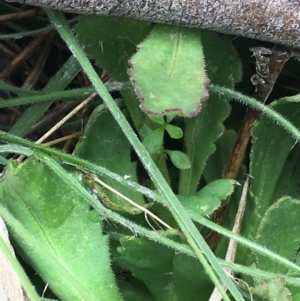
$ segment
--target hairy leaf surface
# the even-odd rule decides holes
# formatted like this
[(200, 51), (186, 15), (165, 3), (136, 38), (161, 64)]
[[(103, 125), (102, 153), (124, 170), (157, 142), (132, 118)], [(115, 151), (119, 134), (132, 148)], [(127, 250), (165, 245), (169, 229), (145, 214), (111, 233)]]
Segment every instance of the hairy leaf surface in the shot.
[[(95, 109), (90, 118), (85, 130), (83, 139), (76, 149), (75, 154), (92, 162), (102, 166), (122, 176), (129, 177), (132, 181), (137, 181), (136, 170), (136, 162), (131, 162), (131, 147), (125, 136), (109, 112), (101, 106), (100, 106)], [(126, 187), (107, 177), (102, 179), (104, 182), (142, 206), (144, 202), (143, 196), (135, 191)], [(103, 189), (115, 209), (119, 207), (119, 211), (125, 211), (130, 212), (136, 208), (114, 193), (106, 189)]]
[[(107, 238), (102, 233), (102, 224), (100, 218), (81, 197), (67, 187), (65, 183), (49, 168), (33, 157), (32, 157), (23, 163), (19, 164), (14, 161), (9, 162), (3, 181), (3, 197), (1, 201), (11, 213), (30, 233), (59, 263), (70, 274), (90, 293), (90, 300), (122, 300), (118, 292), (111, 269)], [(17, 243), (22, 249), (22, 254), (49, 286), (54, 293), (63, 300), (78, 301), (82, 300), (79, 289), (50, 265), (47, 261), (47, 254), (42, 255), (35, 250), (34, 246), (21, 239), (16, 232), (11, 229), (11, 233)]]
[[(250, 171), (252, 178), (251, 183), (250, 194), (251, 198), (248, 202), (254, 205), (253, 210), (246, 212), (245, 219), (245, 224), (244, 235), (252, 239), (256, 232), (261, 219), (268, 207), (279, 198), (287, 194), (290, 190), (281, 190), (281, 195), (277, 195), (274, 199), (274, 194), (279, 184), (279, 179), (284, 167), (287, 158), (292, 148), (296, 145), (294, 138), (290, 135), (280, 126), (265, 116), (263, 116), (255, 125), (253, 129), (253, 145), (251, 154)], [(275, 110), (291, 121), (296, 127), (300, 128), (299, 107), (300, 95), (295, 96), (283, 98), (273, 102), (270, 106)], [(251, 224), (246, 221), (251, 219)]]
[[(228, 115), (230, 111), (227, 97), (219, 97), (218, 95), (212, 94), (207, 102), (204, 103), (202, 110), (195, 118), (185, 119), (184, 140), (185, 151), (191, 160), (192, 168), (188, 170), (181, 171), (179, 186), (179, 193), (187, 195), (195, 193), (197, 189), (204, 168), (208, 158), (215, 151), (215, 142), (222, 134), (224, 130), (223, 122)], [(222, 38), (213, 32), (201, 31), (201, 40), (203, 45), (206, 64), (207, 74), (212, 83), (231, 88), (233, 88), (235, 83), (241, 79), (241, 66), (236, 52), (227, 38)]]
[[(183, 301), (189, 300), (190, 301), (199, 300), (199, 296), (205, 300), (205, 295), (208, 296), (212, 287), (210, 280), (208, 279), (201, 266), (195, 259), (181, 254), (177, 254), (174, 250), (143, 237), (123, 237), (120, 241), (121, 245), (118, 249), (119, 254), (119, 258), (123, 265), (131, 271), (136, 277), (144, 282), (149, 290), (153, 295), (156, 301), (168, 301), (172, 300)], [(164, 236), (176, 241), (182, 241), (176, 232), (172, 230), (168, 230), (160, 233)], [(135, 258), (139, 258), (138, 262)]]
[(130, 60), (131, 67), (129, 72), (136, 94), (141, 101), (140, 107), (148, 114), (161, 115), (178, 113), (176, 114), (189, 117), (197, 115), (201, 109), (202, 102), (208, 97), (205, 85), (207, 81), (205, 70), (202, 47), (198, 30), (164, 25), (157, 25), (144, 42), (139, 45), (139, 50)]
[(117, 18), (117, 19), (95, 15), (93, 16), (81, 16), (79, 22), (75, 28), (78, 40), (82, 45), (87, 54), (96, 59), (97, 64), (106, 70), (115, 80), (122, 81), (128, 80), (127, 69), (127, 64), (128, 60), (136, 50), (136, 45), (144, 39), (150, 31), (152, 26), (151, 23), (134, 20), (126, 18)]

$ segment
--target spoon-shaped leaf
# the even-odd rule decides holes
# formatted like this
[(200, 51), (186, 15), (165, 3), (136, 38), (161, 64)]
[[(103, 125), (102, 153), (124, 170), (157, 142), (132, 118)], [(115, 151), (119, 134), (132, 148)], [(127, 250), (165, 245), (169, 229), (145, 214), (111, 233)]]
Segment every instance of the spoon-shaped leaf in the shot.
[(201, 42), (198, 30), (186, 28), (163, 25), (157, 25), (151, 33), (143, 43), (139, 45), (139, 51), (132, 58), (129, 62), (131, 66), (129, 72), (136, 94), (141, 101), (140, 107), (148, 114), (159, 115), (173, 114), (175, 113), (187, 117), (192, 117), (200, 113), (202, 101), (208, 99), (208, 94), (205, 88), (207, 80), (204, 68), (204, 60)]

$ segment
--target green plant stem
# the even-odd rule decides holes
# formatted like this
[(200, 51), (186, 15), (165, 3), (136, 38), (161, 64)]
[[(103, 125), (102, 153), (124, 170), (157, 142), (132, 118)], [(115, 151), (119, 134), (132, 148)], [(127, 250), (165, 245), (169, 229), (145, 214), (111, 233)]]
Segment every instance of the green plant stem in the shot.
[[(34, 90), (32, 90), (24, 88), (16, 87), (11, 85), (7, 83), (2, 80), (0, 80), (0, 89), (4, 91), (10, 91), (10, 92), (22, 95), (37, 95), (41, 93), (41, 92)], [(2, 99), (1, 101), (3, 101)]]
[[(95, 92), (95, 89), (92, 87), (87, 87), (69, 90), (55, 91), (49, 91), (49, 93), (41, 92), (40, 91), (28, 90), (11, 86), (0, 82), (0, 89), (4, 91), (8, 91), (16, 93), (25, 94), (30, 94), (30, 96), (25, 96), (17, 98), (6, 100), (2, 100), (0, 103), (0, 108), (9, 107), (26, 104), (39, 103), (47, 101), (52, 101), (58, 99), (62, 100), (65, 99), (70, 98), (70, 101), (75, 100), (74, 97), (78, 97), (88, 95)], [(121, 84), (117, 86), (115, 83), (109, 83), (105, 85), (109, 91), (111, 91), (117, 88), (121, 88)]]
[(300, 141), (300, 132), (291, 122), (286, 119), (281, 115), (267, 106), (251, 97), (248, 97), (240, 93), (227, 88), (221, 87), (211, 84), (208, 87), (209, 90), (214, 93), (218, 93), (219, 95), (223, 95), (228, 97), (233, 98), (251, 107), (256, 109), (275, 121), (275, 122), (279, 124), (288, 132), (298, 141)]
[[(98, 202), (94, 203), (93, 201), (93, 206), (97, 212), (98, 212), (104, 217), (122, 225), (123, 226), (130, 229), (134, 233), (139, 233), (143, 235), (149, 239), (165, 245), (169, 248), (173, 248), (177, 252), (183, 253), (191, 257), (195, 257), (193, 250), (188, 246), (174, 241), (162, 236), (157, 232), (149, 230), (136, 224), (114, 212), (108, 209)], [(263, 271), (256, 268), (246, 267), (238, 264), (226, 262), (225, 260), (219, 259), (219, 261), (223, 267), (230, 268), (236, 272), (249, 275), (255, 278), (265, 279), (269, 279), (273, 278), (278, 277), (278, 274)], [(262, 254), (273, 258), (276, 254), (254, 243), (252, 243), (241, 237), (237, 235), (235, 235), (236, 240), (239, 241), (247, 242), (247, 246), (248, 246)], [(292, 285), (300, 286), (299, 280), (292, 277), (288, 277), (284, 275), (285, 281)], [(287, 261), (289, 266), (284, 265), (299, 274), (299, 267), (291, 262)], [(216, 229), (222, 228), (221, 234), (228, 236), (231, 236), (231, 231), (224, 229), (218, 225), (214, 224)], [(275, 260), (281, 264), (283, 258), (277, 255)]]
[(48, 31), (54, 28), (52, 27), (54, 26), (48, 26), (40, 29), (28, 31), (23, 31), (13, 34), (1, 34), (0, 36), (0, 40), (8, 40), (13, 39), (11, 40), (20, 39), (29, 36), (33, 36), (43, 32)]
[[(54, 172), (74, 191), (75, 191), (84, 199), (99, 213), (102, 218), (111, 220), (131, 230), (134, 234), (139, 233), (151, 240), (155, 241), (186, 255), (195, 257), (195, 254), (191, 248), (187, 245), (179, 243), (160, 235), (158, 232), (150, 230), (136, 224), (107, 208), (100, 202), (94, 199), (90, 193), (78, 182), (76, 182), (72, 176), (53, 159), (42, 153), (36, 153), (36, 156), (50, 168)], [(232, 269), (258, 278), (269, 279), (278, 276), (272, 273), (265, 272), (255, 268), (249, 268), (238, 265), (232, 263), (228, 263), (224, 260), (220, 260), (220, 263), (224, 266), (232, 268)], [(275, 254), (275, 259), (283, 263), (282, 258), (274, 253), (259, 246), (259, 251), (264, 252), (273, 258)], [(290, 268), (297, 273), (300, 273), (300, 267), (286, 260), (287, 264), (286, 267)], [(291, 277), (288, 277), (288, 281), (299, 286), (300, 283)], [(249, 244), (253, 249), (257, 248), (257, 245), (250, 243)], [(222, 227), (215, 225), (215, 229), (222, 230), (224, 233)], [(202, 217), (202, 223), (206, 219)], [(226, 232), (231, 233), (228, 229)], [(247, 240), (242, 238), (245, 242)], [(211, 221), (210, 224), (214, 224)]]
[(75, 97), (82, 96), (90, 94), (94, 92), (94, 88), (81, 88), (77, 89), (62, 91), (52, 92), (45, 94), (47, 93), (39, 93), (36, 95), (28, 96), (1, 101), (0, 104), (0, 108), (9, 107), (26, 104), (38, 103), (46, 101), (52, 101), (58, 99), (74, 98)]
[(260, 279), (265, 280), (272, 279), (280, 277), (284, 277), (285, 283), (291, 285), (299, 287), (300, 283), (299, 278), (291, 277), (284, 275), (280, 275), (277, 273), (266, 272), (252, 267), (248, 267), (233, 263), (230, 263), (224, 260), (220, 259), (219, 259), (222, 266), (230, 269), (237, 273), (240, 273), (245, 275), (249, 275), (254, 278), (256, 279)]
[[(35, 104), (26, 110), (18, 120), (11, 128), (9, 131), (10, 133), (21, 137), (25, 135), (28, 131), (44, 113), (49, 107), (52, 103), (52, 101), (46, 101), (46, 102)], [(56, 74), (52, 78), (47, 85), (43, 90), (43, 92), (49, 92), (55, 90), (60, 90), (65, 89), (77, 74), (80, 70), (80, 65), (76, 59), (72, 55)]]
[[(11, 251), (1, 236), (0, 238), (0, 249), (6, 258), (12, 268), (18, 277), (26, 293), (30, 300), (35, 301), (40, 301), (40, 298), (34, 289), (31, 283), (20, 264), (16, 258), (13, 255)], [(2, 298), (4, 297), (2, 294)]]
[(126, 119), (113, 100), (90, 63), (88, 59), (79, 46), (78, 43), (72, 35), (67, 23), (62, 14), (59, 12), (48, 9), (45, 10), (50, 19), (55, 25), (58, 31), (74, 55), (78, 60), (86, 73), (95, 89), (102, 98), (113, 116), (121, 128), (131, 145), (132, 145), (141, 161), (148, 172), (150, 177), (160, 192), (164, 197), (169, 209), (186, 237), (188, 242), (194, 251), (206, 271), (213, 282), (219, 290), (224, 300), (228, 301), (230, 300), (220, 281), (216, 275), (217, 274), (222, 280), (236, 300), (245, 300), (235, 286), (232, 281), (225, 272), (189, 217), (187, 213), (174, 194), (154, 163), (150, 156), (134, 132)]
[[(0, 140), (7, 142), (11, 142), (16, 144), (7, 144), (0, 146), (0, 152), (12, 152), (27, 155), (33, 155), (32, 149), (42, 152), (42, 153), (57, 157), (61, 159), (66, 163), (70, 165), (80, 167), (89, 171), (101, 177), (101, 176), (105, 175), (127, 187), (131, 188), (141, 193), (149, 198), (166, 206), (163, 197), (157, 193), (130, 180), (126, 180), (122, 177), (106, 169), (74, 156), (70, 155), (58, 150), (33, 143), (29, 141), (0, 131)], [(234, 233), (189, 210), (188, 209), (188, 214), (194, 221), (219, 233), (229, 238), (233, 239), (255, 251), (263, 255), (273, 259), (280, 264), (285, 266), (300, 274), (300, 267), (262, 246), (248, 240)], [(135, 228), (135, 224), (133, 222), (131, 228), (135, 231), (149, 237), (151, 232), (144, 232), (143, 228)], [(119, 215), (109, 215), (108, 218), (111, 218), (117, 222)], [(129, 224), (128, 220), (124, 220), (124, 223)]]
[[(23, 31), (13, 34), (1, 34), (0, 36), (0, 40), (14, 40), (19, 39), (30, 36), (34, 36), (42, 32), (48, 31), (53, 29), (56, 28), (52, 25), (50, 25), (43, 28), (34, 30), (27, 31)], [(77, 22), (79, 17), (77, 17), (68, 21), (69, 24), (73, 24), (73, 23)]]
[(159, 242), (165, 245), (174, 249), (178, 249), (178, 251), (186, 253), (195, 257), (195, 254), (192, 249), (188, 246), (183, 244), (179, 244), (165, 237), (161, 236), (158, 232), (150, 230), (138, 225), (131, 221), (123, 217), (119, 214), (108, 209), (100, 202), (94, 198), (91, 194), (63, 168), (52, 158), (40, 152), (34, 154), (38, 159), (44, 163), (54, 172), (74, 191), (89, 203), (100, 215), (104, 219), (109, 219), (120, 224), (125, 227), (130, 229), (134, 233), (139, 233), (147, 237), (152, 240)]
[(0, 140), (7, 142), (11, 142), (13, 144), (8, 144), (5, 146), (0, 146), (0, 152), (3, 152), (5, 148), (5, 150), (15, 153), (23, 154), (27, 155), (27, 149), (24, 153), (24, 149), (16, 147), (18, 146), (16, 145), (23, 146), (26, 148), (40, 151), (49, 155), (54, 156), (59, 158), (65, 163), (72, 166), (79, 167), (91, 172), (100, 177), (106, 176), (120, 183), (125, 186), (133, 189), (152, 199), (156, 199), (156, 194), (151, 190), (136, 183), (130, 180), (127, 180), (123, 177), (110, 171), (105, 168), (96, 165), (90, 162), (72, 155), (63, 152), (59, 150), (42, 145), (37, 144), (25, 139), (6, 133), (0, 130)]
[[(165, 245), (189, 256), (195, 257), (193, 250), (187, 245), (177, 243), (162, 236), (157, 232), (149, 230), (136, 224), (114, 212), (108, 209), (85, 193), (83, 196), (95, 209), (100, 215), (124, 226), (130, 229), (134, 233), (139, 233), (152, 240)], [(283, 258), (261, 246), (246, 239), (220, 226), (215, 224), (207, 219), (192, 212), (188, 211), (193, 220), (207, 227), (216, 231), (225, 236), (236, 240), (240, 243), (256, 251), (261, 254), (266, 256), (283, 265), (295, 272), (299, 274), (299, 266)], [(232, 263), (229, 263), (219, 259), (222, 266), (230, 268), (234, 271), (250, 275), (253, 277), (264, 279), (269, 279), (278, 276), (274, 274), (262, 271), (258, 269), (246, 267)], [(15, 145), (2, 145), (0, 149), (6, 152), (14, 152), (27, 155), (31, 155), (33, 151), (28, 148)], [(61, 170), (53, 169), (53, 167), (41, 153), (36, 155), (61, 177), (65, 181), (67, 177), (65, 170)], [(299, 280), (292, 277), (284, 276), (287, 283), (298, 286), (300, 285)], [(150, 191), (146, 194), (156, 201), (164, 204), (158, 194), (157, 194)], [(141, 186), (140, 190), (145, 190), (144, 192), (148, 190), (147, 188)], [(65, 155), (70, 157), (71, 160), (78, 158), (65, 154)], [(38, 145), (29, 142), (33, 148)], [(74, 185), (73, 179), (67, 184)], [(27, 142), (26, 140), (15, 137), (19, 140)], [(78, 189), (77, 184), (71, 189)], [(49, 150), (56, 151), (50, 148)], [(85, 165), (81, 166), (86, 167)]]
[[(89, 192), (86, 191), (80, 184), (75, 182), (73, 177), (68, 174), (55, 160), (41, 153), (37, 153), (37, 157), (56, 173), (69, 186), (87, 201), (104, 219), (108, 219), (120, 224), (129, 229), (134, 233), (139, 233), (151, 240), (155, 241), (175, 250), (178, 252), (183, 253), (189, 256), (195, 257), (195, 254), (191, 248), (187, 245), (178, 243), (159, 234), (159, 232), (149, 230), (132, 222), (107, 208), (100, 202), (94, 199)], [(238, 272), (242, 272), (257, 278), (269, 279), (278, 276), (272, 273), (265, 272), (255, 268), (250, 268), (220, 260), (220, 263), (225, 267), (229, 267)], [(254, 249), (258, 249), (260, 252), (273, 258), (276, 254), (262, 247), (250, 242), (246, 242)], [(287, 267), (300, 274), (300, 267), (286, 260), (288, 264)], [(232, 232), (214, 224), (215, 228), (228, 235), (229, 236)], [(296, 285), (300, 285), (299, 281), (291, 277), (287, 277), (287, 281)], [(245, 243), (247, 240), (236, 235), (233, 236), (238, 240), (242, 239)], [(283, 258), (277, 255), (276, 258), (281, 264)], [(206, 218), (201, 218), (203, 223)], [(210, 224), (213, 224), (211, 221)]]
[(269, 250), (264, 246), (261, 246), (246, 239), (216, 224), (205, 218), (190, 211), (189, 210), (190, 215), (194, 221), (195, 221), (223, 235), (232, 238), (230, 239), (234, 239), (240, 243), (261, 254), (272, 259), (273, 260), (279, 263), (287, 268), (291, 269), (297, 273), (300, 274), (300, 266), (299, 266), (275, 253)]
[(13, 153), (28, 156), (28, 157), (32, 155), (33, 155), (34, 151), (31, 149), (27, 147), (25, 147), (18, 145), (4, 144), (6, 145), (0, 145), (0, 153)]

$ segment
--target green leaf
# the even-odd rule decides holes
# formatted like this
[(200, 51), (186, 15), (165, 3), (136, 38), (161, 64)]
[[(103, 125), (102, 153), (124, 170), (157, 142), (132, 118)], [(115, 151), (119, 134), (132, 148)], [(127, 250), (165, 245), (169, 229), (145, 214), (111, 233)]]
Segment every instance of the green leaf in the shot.
[(210, 296), (213, 289), (213, 284), (207, 276), (200, 264), (194, 258), (186, 256), (182, 254), (175, 254), (173, 259), (174, 289), (176, 293), (176, 300), (181, 301), (199, 301), (199, 296), (201, 296), (201, 300), (209, 300), (209, 296)]
[(299, 145), (296, 145), (291, 151), (289, 155), (286, 160), (279, 178), (274, 192), (273, 199), (278, 199), (282, 197), (287, 195), (293, 198), (300, 199), (300, 191), (298, 186), (299, 182), (300, 174), (300, 168), (297, 167), (300, 166), (300, 152)]
[[(221, 97), (213, 93), (207, 102), (204, 103), (201, 112), (197, 117), (185, 120), (184, 137), (184, 142), (185, 150), (191, 161), (191, 169), (181, 171), (179, 182), (179, 193), (183, 195), (189, 195), (193, 194), (197, 191), (198, 185), (206, 163), (209, 157), (215, 150), (215, 142), (222, 134), (224, 130), (223, 122), (230, 112), (228, 101), (231, 97)], [(240, 62), (236, 52), (230, 41), (227, 37), (221, 37), (216, 33), (204, 31), (200, 31), (204, 52), (208, 78), (215, 84), (225, 87), (234, 88), (234, 83), (240, 80), (241, 68)]]
[[(283, 197), (275, 203), (269, 208), (267, 210), (260, 224), (256, 238), (256, 242), (263, 246), (265, 246), (269, 249), (297, 264), (299, 254), (297, 254), (299, 250), (299, 236), (300, 226), (299, 222), (300, 210), (300, 200), (294, 199), (290, 197)], [(296, 273), (274, 261), (271, 259), (255, 253), (257, 266), (260, 269), (268, 271), (280, 275), (290, 275), (295, 277), (299, 277), (299, 273)], [(298, 295), (300, 292), (300, 286), (295, 286), (287, 285), (287, 287), (292, 294), (294, 299), (294, 295)], [(275, 288), (272, 286), (270, 289), (270, 294), (276, 292)], [(290, 299), (269, 299), (272, 300), (292, 300)], [(287, 289), (286, 289), (281, 292), (286, 294)], [(284, 278), (281, 280), (284, 282)]]
[(147, 114), (154, 115), (164, 115), (176, 113), (181, 116), (190, 117), (197, 115), (201, 109), (201, 104), (208, 96), (205, 86), (207, 80), (204, 69), (204, 59), (198, 30), (188, 28), (163, 25), (157, 25), (151, 33), (143, 43), (139, 45), (139, 51), (131, 58), (130, 63), (131, 67), (129, 72), (136, 94), (141, 101), (141, 107)]
[(173, 113), (175, 114), (170, 114), (166, 116), (166, 123), (170, 123), (176, 116), (177, 118), (177, 114)]
[[(185, 301), (185, 300), (194, 301), (199, 300), (199, 295), (208, 295), (212, 289), (212, 284), (205, 273), (200, 263), (195, 259), (181, 254), (177, 254), (174, 250), (143, 237), (124, 237), (120, 239), (121, 246), (118, 248), (119, 258), (123, 266), (130, 270), (138, 279), (142, 280), (153, 295), (156, 301), (168, 301), (172, 300)], [(167, 231), (161, 231), (161, 235), (176, 241), (182, 241), (175, 230), (169, 230)], [(140, 258), (137, 262), (136, 258)]]
[(234, 191), (235, 185), (239, 185), (237, 181), (230, 179), (220, 179), (212, 182), (208, 184), (200, 190), (197, 194), (200, 198), (204, 199), (208, 199), (214, 200), (212, 199), (217, 199), (223, 203), (231, 196)]
[[(111, 115), (103, 105), (99, 105), (91, 115), (84, 133), (84, 137), (74, 152), (78, 156), (108, 169), (124, 177), (131, 177), (129, 178), (137, 183), (136, 168), (136, 162), (131, 162), (131, 147), (123, 133)], [(108, 201), (106, 205), (119, 211), (125, 211), (130, 213), (135, 212), (136, 208), (112, 192), (106, 189), (103, 189)], [(141, 205), (145, 204), (143, 197), (141, 194), (120, 184), (107, 177), (102, 179), (104, 182), (134, 201)]]
[(291, 301), (292, 297), (290, 292), (285, 286), (285, 282), (283, 277), (279, 277), (277, 278), (271, 279), (267, 281), (263, 281), (259, 283), (253, 288), (250, 289), (251, 293), (261, 297), (263, 300), (268, 301)]
[(197, 194), (189, 196), (178, 196), (178, 198), (181, 202), (184, 207), (202, 216), (206, 215), (210, 215), (224, 203), (231, 195), (234, 191), (234, 188), (237, 183), (235, 180), (227, 179), (220, 179), (212, 182), (208, 184), (200, 190)]
[[(215, 145), (216, 149), (212, 155), (208, 158), (207, 162), (203, 171), (203, 176), (204, 180), (208, 183), (215, 180), (223, 177), (224, 170), (226, 169), (231, 156), (232, 151), (237, 138), (237, 133), (232, 130), (225, 130), (221, 137), (216, 141)], [(242, 181), (244, 178), (244, 176), (247, 171), (244, 169), (241, 176), (240, 180)]]
[(181, 128), (180, 127), (169, 124), (167, 124), (165, 130), (166, 128), (166, 130), (170, 136), (171, 138), (175, 139), (179, 139), (183, 137), (183, 132)]
[[(48, 101), (43, 103), (39, 103), (31, 106), (25, 111), (9, 130), (9, 134), (10, 133), (17, 136), (23, 137), (32, 127), (41, 118), (51, 105), (54, 101)], [(64, 90), (72, 81), (77, 75), (81, 69), (80, 65), (78, 61), (74, 56), (70, 56), (70, 57), (52, 78), (44, 88), (42, 92), (47, 93), (54, 91)]]
[[(1, 201), (13, 215), (47, 251), (52, 257), (56, 258), (60, 265), (72, 275), (89, 294), (90, 298), (85, 300), (97, 300), (101, 297), (105, 300), (122, 300), (118, 292), (111, 269), (107, 239), (102, 233), (102, 228), (100, 218), (83, 199), (66, 186), (59, 176), (34, 157), (32, 157), (19, 165), (16, 161), (9, 161), (3, 182), (3, 197)], [(11, 234), (22, 249), (24, 258), (29, 262), (57, 296), (63, 300), (83, 300), (78, 287), (53, 268), (47, 261), (47, 254), (40, 255), (31, 244), (20, 238), (14, 229), (10, 229)]]
[(163, 146), (164, 128), (161, 127), (157, 129), (148, 134), (143, 141), (143, 144), (148, 151), (151, 155), (156, 153), (161, 150), (162, 146)]
[(112, 18), (93, 15), (95, 16), (81, 16), (75, 30), (79, 41), (83, 46), (86, 53), (96, 59), (98, 65), (105, 69), (115, 80), (124, 81), (128, 79), (127, 70), (127, 62), (136, 50), (136, 45), (142, 41), (149, 33), (152, 27), (151, 23), (144, 22), (126, 18)]
[(143, 290), (139, 289), (138, 285), (135, 284), (137, 283), (132, 284), (126, 279), (127, 280), (119, 279), (118, 278), (117, 282), (123, 297), (125, 301), (155, 301), (150, 295), (145, 293)]
[[(130, 82), (129, 82), (125, 84), (124, 85), (121, 91), (127, 109), (130, 114), (130, 116), (137, 131), (142, 140), (143, 139), (153, 130), (159, 127), (160, 126), (149, 119), (149, 118), (138, 106), (139, 102), (134, 92), (134, 90)], [(159, 123), (164, 124), (164, 120), (159, 120)]]
[[(149, 290), (157, 301), (169, 300), (173, 300), (173, 290), (171, 286), (167, 291), (165, 288), (169, 283), (172, 283), (173, 276), (171, 272), (172, 270), (172, 261), (174, 254), (174, 250), (171, 249), (152, 241), (150, 241), (146, 238), (125, 237), (120, 239), (121, 247), (118, 248), (122, 265), (131, 271), (136, 277), (144, 282)], [(162, 235), (172, 238), (178, 238), (175, 231), (162, 232)], [(139, 258), (139, 260), (135, 259)]]
[(169, 155), (170, 159), (174, 165), (176, 167), (179, 169), (188, 169), (191, 167), (191, 163), (189, 157), (184, 153), (180, 151), (174, 150), (165, 150), (165, 154), (166, 153)]
[[(249, 202), (253, 205), (253, 209), (245, 215), (245, 224), (244, 235), (249, 238), (253, 238), (257, 230), (262, 217), (270, 205), (279, 197), (286, 195), (290, 191), (280, 191), (283, 194), (274, 196), (278, 185), (280, 185), (279, 180), (288, 156), (295, 143), (294, 138), (290, 135), (280, 126), (265, 116), (263, 116), (255, 125), (253, 129), (253, 145), (251, 153), (250, 169), (250, 173), (252, 177), (250, 192), (251, 192)], [(298, 111), (299, 109), (300, 95), (283, 98), (273, 102), (270, 106), (272, 108), (292, 122), (296, 127), (300, 127), (300, 121)]]
[[(300, 226), (299, 222), (300, 210), (300, 201), (288, 197), (284, 197), (278, 201), (267, 210), (261, 222), (256, 238), (257, 243), (264, 246), (282, 256), (291, 260), (292, 260), (299, 245), (299, 240)], [(257, 266), (261, 269), (279, 274), (284, 274), (288, 273), (287, 268), (276, 263), (271, 259), (257, 254)]]
[[(96, 90), (103, 99), (114, 117), (126, 135), (127, 138), (134, 147), (137, 154), (155, 185), (164, 198), (165, 203), (178, 223), (188, 242), (211, 279), (220, 292), (225, 301), (230, 300), (224, 289), (224, 284), (236, 300), (243, 300), (243, 298), (232, 281), (225, 272), (210, 249), (182, 206), (152, 160), (149, 154), (139, 140), (120, 110), (107, 91), (88, 60), (84, 52), (82, 51), (77, 42), (71, 34), (67, 23), (62, 14), (58, 12), (46, 8), (45, 10), (51, 21), (55, 24), (56, 28), (72, 51), (74, 55), (80, 62)], [(222, 279), (222, 284), (219, 280)]]
[(160, 116), (149, 116), (148, 118), (155, 123), (162, 125), (166, 124), (165, 123), (165, 121), (164, 117)]
[(291, 300), (296, 301), (300, 301), (300, 293), (295, 295), (293, 293), (293, 299)]

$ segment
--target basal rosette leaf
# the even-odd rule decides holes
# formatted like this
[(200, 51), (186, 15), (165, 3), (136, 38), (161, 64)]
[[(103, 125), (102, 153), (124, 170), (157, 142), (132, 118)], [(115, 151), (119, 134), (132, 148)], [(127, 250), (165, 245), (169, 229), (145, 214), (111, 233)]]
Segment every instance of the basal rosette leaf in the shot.
[[(192, 164), (192, 168), (187, 170), (182, 170), (180, 174), (179, 185), (179, 193), (185, 195), (194, 194), (197, 190), (202, 173), (207, 184), (211, 180), (218, 179), (214, 176), (208, 182), (205, 172), (204, 168), (210, 155), (213, 154), (216, 149), (215, 143), (224, 132), (224, 121), (230, 113), (229, 101), (228, 97), (212, 94), (207, 102), (204, 103), (200, 113), (195, 118), (185, 119), (184, 136), (184, 150), (191, 160)], [(235, 83), (241, 79), (241, 64), (236, 51), (232, 45), (231, 40), (226, 37), (221, 37), (217, 34), (212, 32), (201, 30), (200, 33), (205, 56), (205, 62), (208, 78), (215, 84), (233, 89)], [(209, 166), (206, 170), (210, 170)]]
[[(201, 296), (200, 300), (207, 300), (212, 289), (212, 284), (199, 262), (194, 258), (176, 252), (172, 249), (143, 237), (135, 237), (125, 236), (120, 239), (120, 245), (117, 250), (118, 252), (118, 259), (122, 266), (131, 271), (135, 277), (142, 281), (153, 296), (156, 301), (169, 301), (173, 300), (180, 301), (194, 301), (199, 300), (199, 296)], [(175, 230), (168, 230), (166, 231), (159, 231), (161, 235), (177, 242), (182, 242), (181, 238)]]
[[(110, 113), (100, 105), (95, 109), (90, 117), (84, 133), (84, 137), (77, 146), (73, 154), (102, 166), (122, 176), (129, 176), (132, 180), (137, 182), (136, 166), (136, 162), (132, 162), (131, 157), (131, 146)], [(119, 211), (120, 212), (135, 212), (136, 208), (109, 190), (103, 189), (109, 201), (106, 205)], [(145, 203), (142, 195), (131, 189), (127, 188), (107, 177), (101, 179), (107, 184), (134, 201), (140, 205), (144, 205)]]
[[(300, 207), (300, 201), (287, 196), (280, 199), (267, 209), (261, 221), (256, 237), (256, 242), (263, 246), (265, 246), (269, 249), (297, 264), (299, 264), (299, 237), (300, 227), (299, 223)], [(274, 273), (282, 276), (284, 282), (284, 275), (299, 277), (300, 276), (286, 267), (275, 262), (270, 258), (265, 257), (259, 254), (256, 254), (256, 264), (259, 269)], [(282, 282), (282, 289), (277, 291), (277, 295), (283, 294), (287, 295), (287, 290), (283, 287), (286, 286), (293, 296), (299, 294), (300, 290), (299, 286), (286, 285)], [(279, 283), (278, 285), (273, 285), (273, 288), (268, 286), (270, 294), (275, 292), (274, 288), (275, 286), (279, 287)], [(277, 299), (273, 297), (269, 300), (292, 300), (281, 297)]]
[(139, 51), (133, 56), (129, 62), (131, 66), (129, 72), (133, 86), (135, 87), (135, 92), (141, 103), (140, 107), (148, 114), (153, 115), (164, 115), (177, 113), (179, 115), (186, 117), (192, 117), (197, 115), (201, 109), (201, 103), (209, 97), (205, 88), (207, 80), (204, 67), (204, 60), (201, 42), (198, 30), (186, 28), (164, 25), (157, 25), (144, 42), (139, 45)]
[[(84, 300), (88, 301), (101, 300), (123, 300), (118, 291), (111, 268), (107, 237), (102, 232), (102, 223), (100, 218), (80, 195), (68, 187), (64, 181), (47, 166), (33, 157), (22, 163), (10, 160), (1, 183), (3, 190), (0, 201), (40, 245), (47, 251), (42, 255), (34, 246), (26, 241), (13, 228), (9, 228), (11, 236), (21, 249), (24, 257), (60, 300), (71, 301)], [(51, 263), (47, 258), (47, 254), (52, 255), (67, 274), (61, 274)], [(82, 291), (90, 293), (87, 299)], [(73, 276), (70, 280), (67, 275)], [(76, 283), (71, 281), (76, 278)], [(74, 176), (74, 181), (78, 180)]]
[(195, 194), (190, 196), (180, 195), (177, 196), (180, 201), (185, 208), (190, 210), (197, 214), (202, 216), (206, 215), (210, 215), (223, 204), (226, 202), (233, 193), (238, 183), (237, 181), (229, 179), (220, 179), (212, 182), (208, 184)]
[[(300, 201), (289, 197), (283, 197), (271, 206), (267, 210), (261, 221), (256, 238), (256, 242), (265, 247), (292, 261), (299, 246), (299, 238), (300, 226), (299, 222), (300, 208)], [(289, 272), (288, 268), (280, 265), (271, 259), (258, 254), (256, 254), (257, 264), (258, 268), (271, 272), (284, 275)]]
[[(296, 173), (291, 165), (289, 170), (293, 173), (289, 175), (284, 170), (286, 164), (290, 164), (288, 157), (292, 149), (295, 148), (295, 139), (290, 135), (281, 127), (273, 121), (265, 116), (262, 116), (255, 124), (252, 131), (252, 146), (250, 158), (250, 173), (252, 177), (250, 191), (250, 202), (253, 206), (253, 210), (245, 212), (245, 226), (242, 234), (248, 238), (253, 238), (266, 211), (275, 200), (286, 195), (293, 195), (299, 197), (295, 191), (292, 194), (289, 188), (283, 186), (282, 177), (284, 172), (287, 180), (288, 178), (290, 183), (294, 182), (298, 184), (298, 179), (294, 179)], [(296, 95), (289, 97), (285, 97), (273, 102), (270, 107), (283, 116), (299, 128), (300, 124), (299, 113), (300, 95)]]
[(77, 38), (84, 48), (85, 52), (96, 60), (96, 64), (105, 69), (115, 80), (122, 81), (128, 80), (128, 76), (126, 72), (128, 59), (130, 58), (135, 51), (135, 45), (139, 43), (147, 36), (151, 29), (151, 23), (134, 20), (126, 18), (118, 18), (116, 19), (103, 16), (89, 15), (91, 16), (80, 16), (79, 21), (75, 28)]

